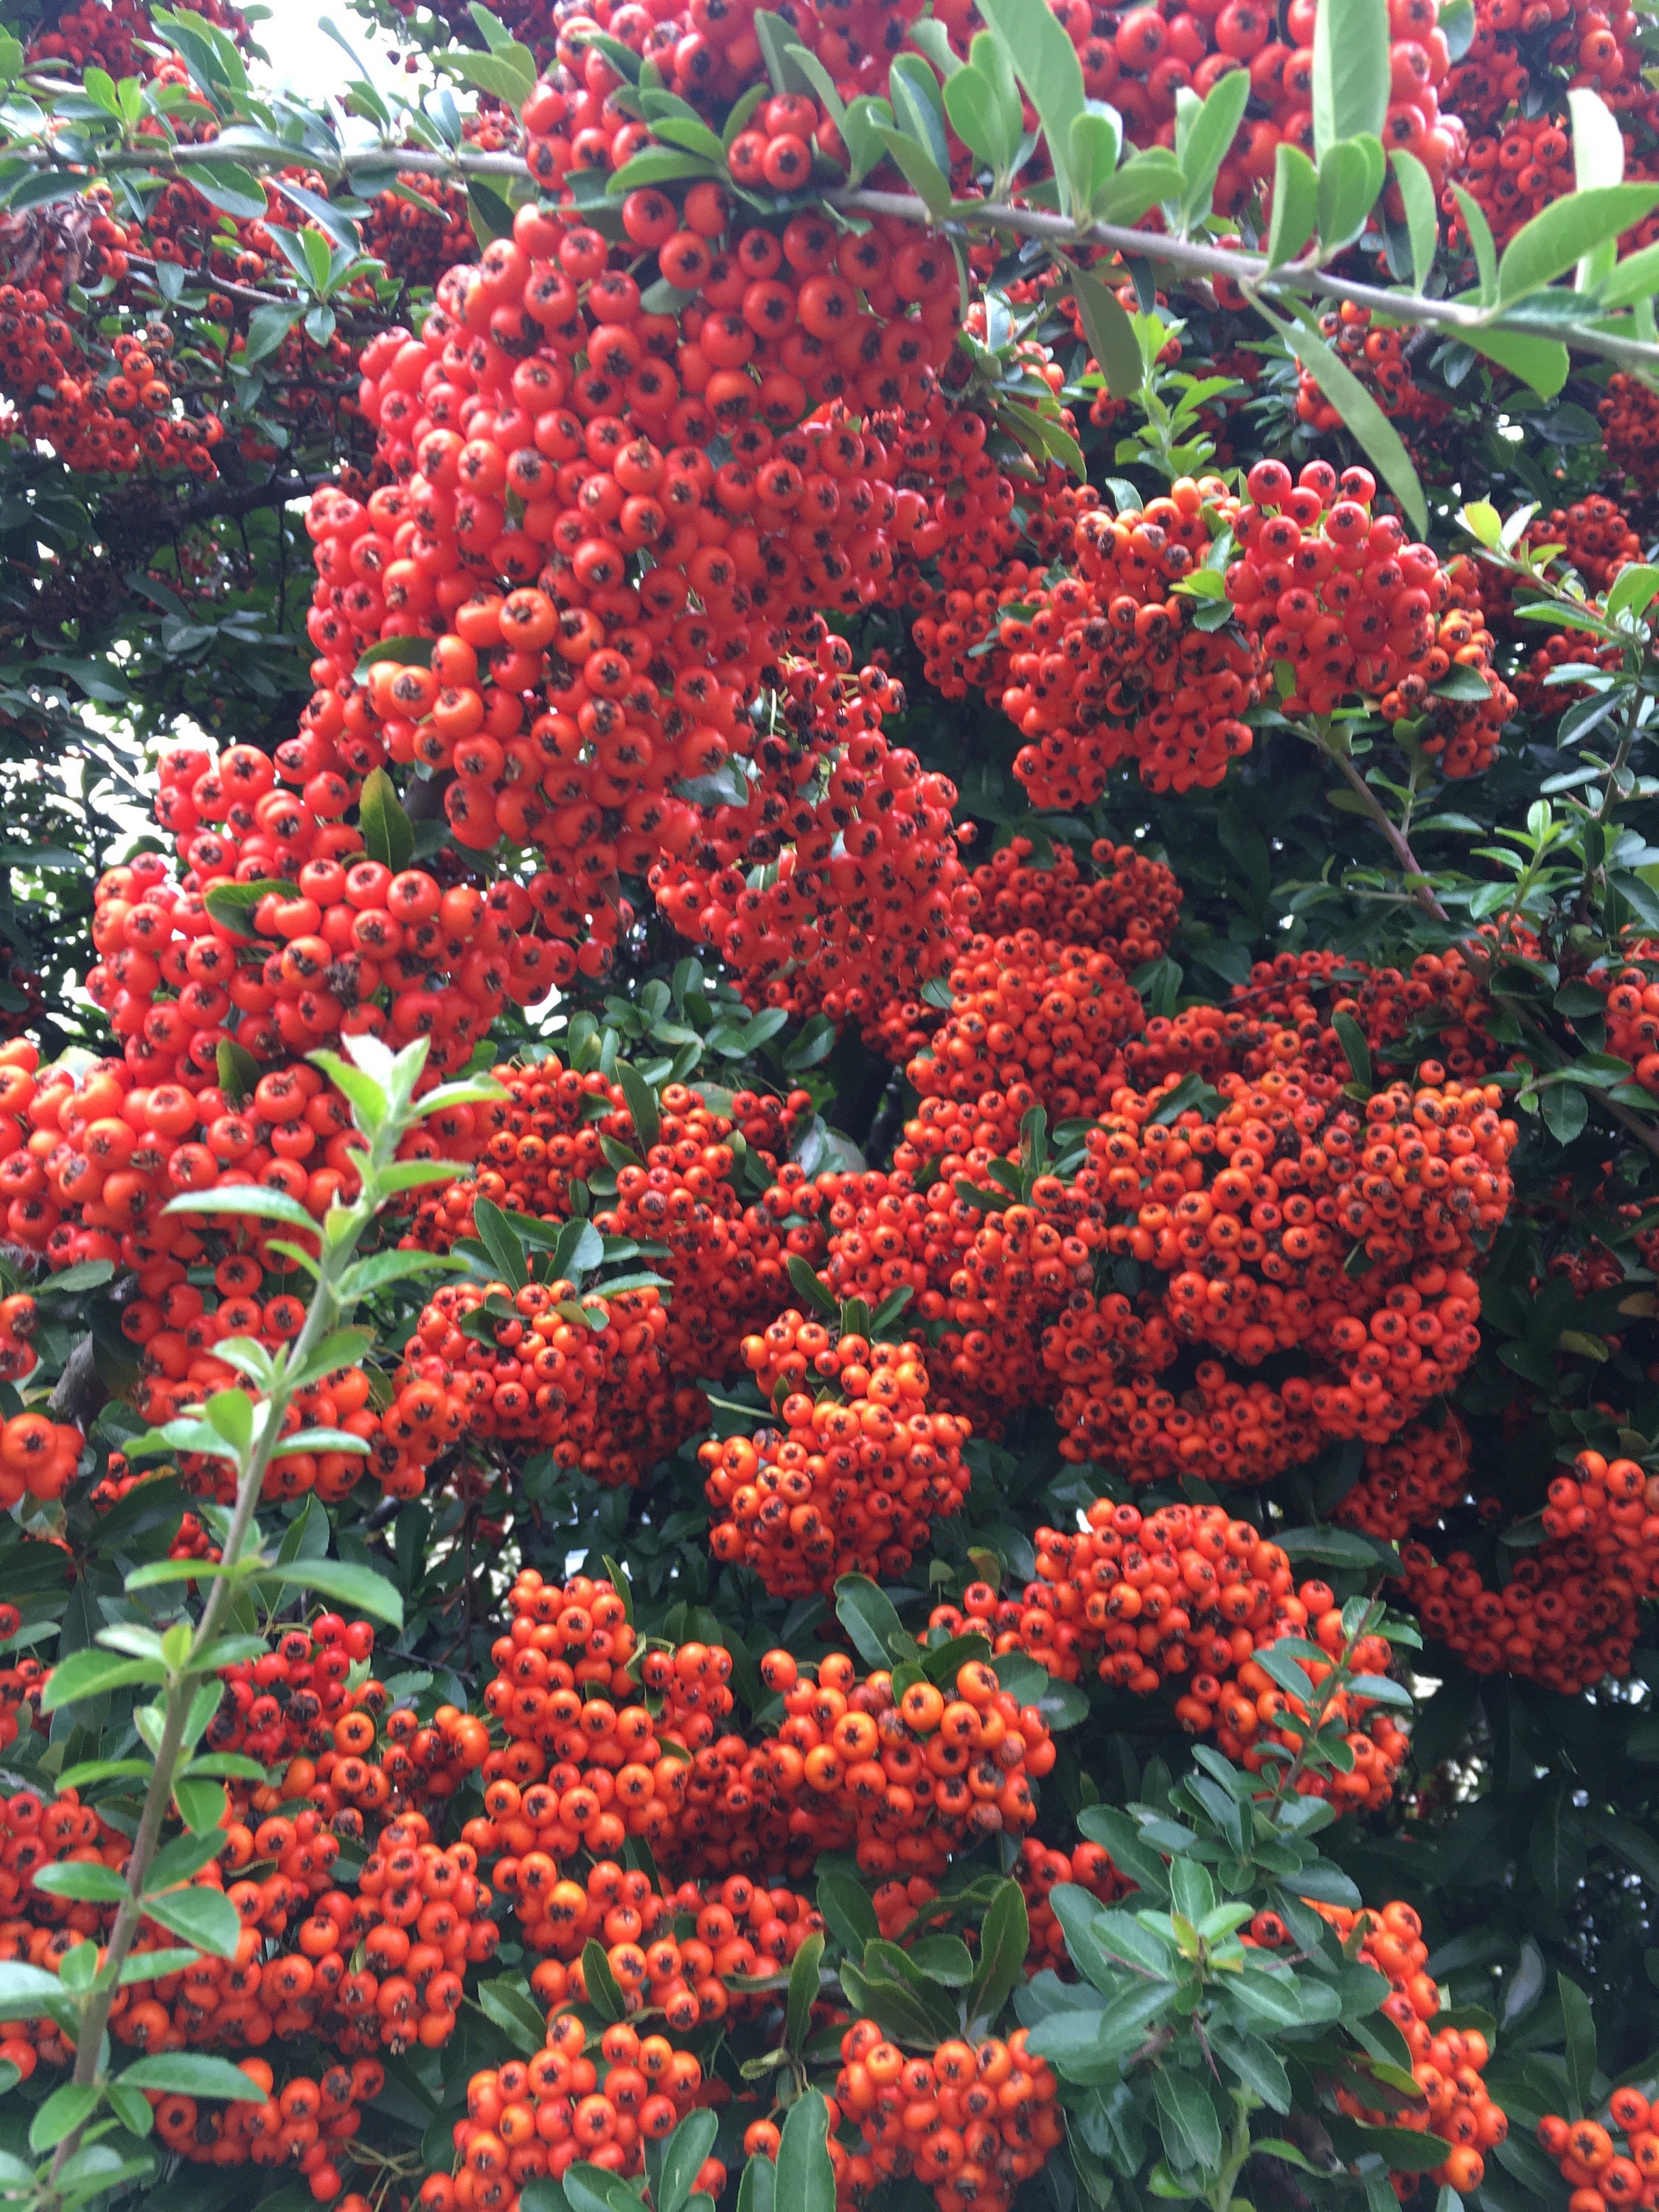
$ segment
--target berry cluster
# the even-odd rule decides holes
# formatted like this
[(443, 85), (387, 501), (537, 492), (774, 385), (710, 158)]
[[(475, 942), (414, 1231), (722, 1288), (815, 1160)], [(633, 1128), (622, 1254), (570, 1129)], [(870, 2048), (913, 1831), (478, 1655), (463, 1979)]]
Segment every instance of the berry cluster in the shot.
[[(940, 2044), (929, 2057), (906, 2057), (872, 2020), (859, 2019), (842, 2033), (833, 2106), (860, 2130), (860, 2147), (850, 2152), (832, 2138), (839, 2206), (860, 2206), (886, 2181), (914, 2175), (928, 2188), (941, 2212), (968, 2212), (969, 2207), (1006, 2212), (1022, 2182), (1038, 2173), (1065, 2136), (1054, 2075), (1045, 2062), (1027, 2056), (1024, 2029), (973, 2045), (957, 2039)], [(764, 2121), (751, 2127), (744, 2142), (752, 2153), (775, 2148), (777, 2130)]]
[(763, 1680), (783, 1697), (787, 1716), (766, 1755), (780, 1797), (791, 1802), (790, 1832), (812, 1838), (815, 1853), (851, 1830), (860, 1863), (867, 1873), (940, 1872), (949, 1856), (988, 1835), (1027, 1828), (1036, 1818), (1031, 1782), (1051, 1770), (1057, 1753), (1046, 1724), (1036, 1706), (1021, 1707), (986, 1662), (969, 1660), (957, 1671), (949, 1692), (928, 1680), (915, 1682), (895, 1696), (891, 1674), (879, 1669), (860, 1682), (850, 1661), (835, 1655), (819, 1663), (814, 1683), (787, 1652), (774, 1651), (762, 1662)]
[(1337, 1502), (1332, 1516), (1340, 1523), (1395, 1544), (1413, 1529), (1431, 1528), (1463, 1497), (1468, 1475), (1470, 1438), (1458, 1415), (1450, 1413), (1437, 1426), (1426, 1420), (1413, 1421), (1386, 1443), (1367, 1444), (1361, 1479)]
[[(1412, 2073), (1423, 2102), (1407, 2106), (1370, 2106), (1355, 2088), (1346, 2085), (1336, 2093), (1341, 2110), (1371, 2124), (1387, 2124), (1431, 2134), (1453, 2145), (1448, 2156), (1427, 2178), (1462, 2194), (1480, 2187), (1486, 2154), (1504, 2140), (1508, 2125), (1504, 2110), (1493, 2100), (1481, 2076), (1491, 2056), (1486, 2037), (1478, 2029), (1437, 2024), (1443, 2010), (1438, 1986), (1426, 1968), (1429, 1952), (1419, 1914), (1407, 1904), (1392, 1901), (1379, 1911), (1319, 1904), (1315, 1908), (1342, 1939), (1345, 1954), (1352, 1944), (1359, 1960), (1386, 1976), (1392, 1988), (1381, 2009), (1401, 2031), (1412, 2051)], [(1289, 1940), (1280, 1926), (1256, 1937), (1278, 1948)]]
[(1237, 635), (1197, 627), (1198, 601), (1173, 588), (1206, 562), (1212, 542), (1210, 518), (1231, 526), (1240, 504), (1218, 477), (1177, 479), (1169, 495), (1112, 519), (1097, 507), (1081, 515), (1075, 530), (1076, 574), (1026, 597), (1026, 611), (1005, 611), (996, 628), (998, 650), (979, 664), (983, 682), (1024, 738), (1013, 769), (1036, 807), (1084, 807), (1097, 799), (1114, 765), (1133, 758), (1147, 787), (1158, 792), (1213, 787), (1253, 741), (1242, 716), (1259, 695), (1255, 656)]
[(1546, 2114), (1537, 2125), (1537, 2139), (1571, 2191), (1571, 2212), (1618, 2212), (1618, 2208), (1648, 2204), (1654, 2195), (1655, 2176), (1659, 2172), (1659, 2122), (1648, 2098), (1634, 2085), (1614, 2089), (1607, 2109), (1610, 2127), (1587, 2117), (1571, 2123), (1558, 2114)]
[(1502, 1589), (1489, 1587), (1468, 1552), (1452, 1550), (1439, 1560), (1425, 1542), (1402, 1545), (1402, 1589), (1425, 1627), (1478, 1674), (1504, 1671), (1534, 1679), (1561, 1695), (1573, 1696), (1607, 1675), (1622, 1677), (1629, 1673), (1643, 1601), (1659, 1588), (1659, 1483), (1635, 1462), (1586, 1451), (1577, 1456), (1573, 1474), (1553, 1480), (1543, 1518), (1548, 1540), (1522, 1553)]
[(382, 2094), (386, 2075), (380, 2060), (362, 2058), (327, 2068), (319, 2077), (290, 2075), (279, 2087), (271, 2066), (262, 2057), (250, 2057), (236, 2062), (263, 2094), (263, 2100), (246, 2100), (208, 2106), (181, 2092), (149, 2093), (157, 2139), (167, 2150), (191, 2164), (295, 2168), (303, 2177), (313, 2200), (323, 2204), (340, 2199), (340, 2212), (362, 2212), (368, 2201), (358, 2194), (343, 2197), (341, 2170), (361, 2126), (362, 2110)]
[[(1149, 1514), (1103, 1498), (1088, 1508), (1084, 1528), (1073, 1534), (1043, 1528), (1036, 1532), (1038, 1577), (1019, 1597), (997, 1601), (986, 1622), (997, 1651), (1022, 1650), (1057, 1676), (1075, 1680), (1097, 1652), (1101, 1680), (1136, 1697), (1150, 1697), (1171, 1680), (1182, 1686), (1174, 1716), (1189, 1733), (1212, 1737), (1224, 1754), (1254, 1772), (1289, 1761), (1301, 1742), (1307, 1710), (1276, 1685), (1253, 1655), (1287, 1637), (1314, 1640), (1337, 1661), (1347, 1644), (1340, 1614), (1328, 1584), (1309, 1580), (1297, 1588), (1285, 1553), (1218, 1506), (1166, 1506)], [(1332, 1797), (1341, 1809), (1386, 1803), (1408, 1744), (1386, 1705), (1339, 1689), (1332, 1710), (1347, 1721), (1352, 1771), (1298, 1774), (1297, 1791)], [(1390, 1646), (1371, 1636), (1347, 1655), (1356, 1672), (1387, 1672)], [(948, 1607), (935, 1610), (933, 1621), (959, 1633), (963, 1616)], [(1300, 1662), (1319, 1680), (1318, 1662)]]
[[(700, 2060), (657, 2032), (641, 2038), (627, 2022), (613, 2023), (597, 2040), (600, 2063), (586, 2054), (590, 2031), (574, 2012), (550, 2013), (546, 2044), (534, 2057), (473, 2075), (467, 2086), (467, 2117), (454, 2123), (455, 2172), (428, 2176), (418, 2198), (423, 2212), (516, 2212), (521, 2185), (544, 2174), (557, 2178), (579, 2160), (624, 2177), (643, 2172), (645, 2144), (667, 2137), (697, 2100), (705, 2085)], [(726, 2169), (711, 2158), (693, 2178), (695, 2186), (716, 2195), (725, 2187)]]
[[(1357, 692), (1376, 702), (1390, 722), (1427, 712), (1432, 688), (1455, 664), (1477, 670), (1492, 688), (1487, 723), (1496, 732), (1515, 705), (1490, 672), (1490, 638), (1450, 606), (1450, 583), (1431, 547), (1409, 544), (1396, 517), (1372, 514), (1376, 479), (1362, 467), (1336, 473), (1327, 462), (1307, 463), (1294, 483), (1283, 462), (1266, 460), (1254, 465), (1247, 480), (1252, 505), (1239, 510), (1232, 524), (1242, 556), (1227, 568), (1226, 592), (1268, 665), (1289, 666), (1296, 685), (1285, 699), (1285, 712), (1328, 714)], [(1463, 746), (1446, 742), (1443, 763), (1448, 773), (1473, 773)]]
[[(552, 2006), (590, 1999), (583, 1957), (588, 1942), (599, 1942), (611, 1978), (630, 2008), (661, 2014), (671, 2032), (684, 2034), (705, 2021), (741, 2017), (765, 2008), (765, 1996), (731, 1984), (786, 1969), (809, 1936), (823, 1927), (822, 1917), (805, 1899), (783, 1886), (765, 1887), (740, 1874), (704, 1886), (690, 1881), (662, 1889), (647, 1875), (602, 1859), (580, 1881), (564, 1875), (548, 1855), (531, 1848), (519, 1860), (501, 1859), (494, 1871), (497, 1886), (515, 1887), (531, 1947), (553, 1950), (532, 1971), (532, 1988)], [(495, 1823), (503, 1841), (515, 1816)], [(519, 1816), (528, 1828), (531, 1816), (521, 1807)], [(498, 1782), (492, 1793), (512, 1788)]]
[(832, 1334), (792, 1309), (743, 1347), (746, 1363), (774, 1395), (785, 1382), (781, 1358), (808, 1367), (807, 1389), (792, 1388), (779, 1408), (785, 1429), (705, 1442), (698, 1454), (714, 1514), (708, 1541), (715, 1559), (752, 1566), (772, 1595), (798, 1597), (828, 1589), (845, 1572), (898, 1578), (927, 1542), (931, 1524), (960, 1511), (971, 1480), (961, 1455), (969, 1425), (949, 1414), (927, 1413), (928, 1372), (914, 1348)]
[[(1450, 419), (1450, 404), (1438, 394), (1424, 391), (1414, 382), (1406, 355), (1406, 334), (1396, 329), (1372, 327), (1371, 309), (1347, 301), (1320, 316), (1320, 332), (1375, 398), (1386, 415), (1397, 422), (1437, 428)], [(1297, 418), (1321, 434), (1339, 430), (1342, 419), (1305, 367), (1299, 369)]]

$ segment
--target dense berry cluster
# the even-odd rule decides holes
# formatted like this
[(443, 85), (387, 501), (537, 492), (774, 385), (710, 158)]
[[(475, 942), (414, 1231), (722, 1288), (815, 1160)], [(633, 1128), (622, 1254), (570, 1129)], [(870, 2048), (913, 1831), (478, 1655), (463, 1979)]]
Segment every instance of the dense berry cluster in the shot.
[(1418, 1913), (1407, 1905), (1394, 1901), (1377, 1911), (1321, 1905), (1316, 1908), (1342, 1938), (1345, 1949), (1358, 1937), (1357, 1956), (1387, 1977), (1392, 1990), (1381, 2008), (1401, 2031), (1412, 2051), (1412, 2074), (1424, 2101), (1407, 2106), (1371, 2106), (1351, 2087), (1338, 2091), (1341, 2109), (1372, 2124), (1386, 2124), (1434, 2135), (1453, 2148), (1429, 2178), (1461, 2193), (1478, 2187), (1484, 2175), (1485, 2155), (1504, 2140), (1508, 2124), (1504, 2112), (1492, 2099), (1481, 2076), (1491, 2056), (1487, 2038), (1477, 2028), (1438, 2025), (1443, 2011), (1439, 1987), (1426, 1970), (1429, 1951)]
[(1563, 2180), (1571, 2191), (1571, 2212), (1617, 2212), (1617, 2208), (1646, 2203), (1653, 2192), (1655, 2174), (1659, 2172), (1659, 2130), (1653, 2106), (1639, 2087), (1631, 2085), (1615, 2088), (1608, 2103), (1607, 2126), (1587, 2116), (1571, 2123), (1557, 2113), (1547, 2114), (1538, 2123), (1537, 2137), (1541, 2148), (1555, 2161)]
[(1478, 1674), (1504, 1671), (1534, 1679), (1561, 1695), (1573, 1696), (1603, 1678), (1629, 1674), (1643, 1601), (1659, 1588), (1659, 1483), (1633, 1462), (1584, 1452), (1551, 1485), (1543, 1517), (1547, 1540), (1522, 1553), (1502, 1588), (1491, 1587), (1468, 1552), (1452, 1549), (1438, 1559), (1425, 1541), (1402, 1545), (1403, 1589), (1426, 1628)]
[[(914, 1346), (869, 1342), (849, 1332), (835, 1340), (827, 1328), (791, 1309), (744, 1346), (745, 1360), (765, 1387), (788, 1389), (778, 1409), (785, 1428), (704, 1443), (698, 1453), (713, 1512), (708, 1543), (715, 1559), (751, 1565), (772, 1595), (793, 1597), (828, 1589), (845, 1572), (897, 1578), (927, 1545), (931, 1525), (960, 1510), (970, 1481), (961, 1455), (969, 1425), (949, 1414), (927, 1412), (928, 1374)], [(785, 1382), (779, 1358), (792, 1354), (810, 1364), (804, 1389)]]
[[(1298, 1587), (1285, 1553), (1220, 1507), (1166, 1506), (1149, 1514), (1103, 1498), (1088, 1509), (1085, 1528), (1073, 1534), (1044, 1528), (1036, 1533), (1038, 1577), (1020, 1596), (999, 1601), (987, 1620), (997, 1651), (1022, 1650), (1057, 1676), (1076, 1680), (1090, 1659), (1103, 1681), (1138, 1697), (1152, 1697), (1169, 1680), (1178, 1684), (1174, 1715), (1188, 1732), (1212, 1737), (1223, 1752), (1253, 1772), (1283, 1771), (1300, 1746), (1306, 1706), (1286, 1693), (1253, 1657), (1285, 1637), (1312, 1640), (1337, 1659), (1347, 1640), (1328, 1585), (1310, 1579)], [(1386, 1803), (1408, 1742), (1386, 1705), (1339, 1689), (1333, 1707), (1346, 1721), (1354, 1766), (1347, 1772), (1297, 1774), (1297, 1790), (1332, 1797), (1341, 1809)], [(1382, 1638), (1368, 1638), (1351, 1656), (1357, 1672), (1387, 1672), (1390, 1649)], [(934, 1620), (957, 1631), (954, 1608), (935, 1611)], [(1301, 1662), (1316, 1682), (1319, 1662)]]
[[(838, 2206), (858, 2207), (886, 2181), (913, 2175), (927, 2186), (942, 2212), (967, 2212), (969, 2206), (1006, 2212), (1021, 2183), (1040, 2171), (1065, 2135), (1053, 2069), (1026, 2052), (1026, 2030), (975, 2045), (956, 2039), (939, 2044), (928, 2057), (907, 2057), (873, 2020), (858, 2019), (841, 2037), (842, 2067), (836, 2077), (835, 2106), (859, 2130), (860, 2146), (851, 2151), (835, 2142)], [(770, 2148), (763, 2124), (750, 2130), (751, 2151)]]

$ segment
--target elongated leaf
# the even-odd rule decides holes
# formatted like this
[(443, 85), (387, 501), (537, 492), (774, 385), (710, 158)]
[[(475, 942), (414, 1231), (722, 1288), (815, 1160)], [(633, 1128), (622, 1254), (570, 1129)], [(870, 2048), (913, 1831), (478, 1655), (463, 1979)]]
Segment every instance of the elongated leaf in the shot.
[(658, 1143), (660, 1134), (660, 1115), (655, 1091), (639, 1072), (627, 1061), (618, 1060), (615, 1074), (623, 1090), (639, 1141), (647, 1151)]
[(902, 1624), (890, 1601), (873, 1581), (860, 1573), (840, 1577), (834, 1588), (837, 1618), (863, 1657), (872, 1669), (890, 1668), (893, 1659), (892, 1639), (905, 1640)]
[(1494, 304), (1497, 295), (1497, 252), (1490, 226), (1480, 204), (1462, 187), (1454, 184), (1452, 187), (1465, 223), (1479, 276), (1479, 298), (1483, 305)]
[(994, 2020), (1024, 1975), (1030, 1940), (1029, 1917), (1024, 1894), (1017, 1881), (1006, 1881), (1000, 1884), (981, 1923), (979, 1966), (969, 1988), (967, 2008), (969, 2020)]
[(365, 780), (360, 799), (360, 820), (367, 856), (398, 873), (410, 867), (416, 852), (413, 827), (385, 769), (376, 767)]
[(1433, 264), (1438, 238), (1438, 205), (1434, 184), (1422, 161), (1407, 149), (1396, 148), (1389, 155), (1406, 214), (1407, 230), (1412, 252), (1413, 288), (1420, 295), (1424, 291)]
[(829, 2111), (823, 2094), (809, 2088), (792, 2105), (782, 2127), (775, 2173), (775, 2202), (793, 2212), (835, 2212), (836, 2183), (828, 2150)]
[(664, 2147), (659, 2175), (653, 2194), (654, 2212), (684, 2212), (702, 2166), (713, 2151), (719, 2128), (718, 2115), (703, 2108), (686, 2114)]
[(1498, 270), (1498, 297), (1500, 304), (1510, 305), (1552, 282), (1603, 244), (1638, 223), (1659, 201), (1659, 184), (1631, 183), (1579, 191), (1544, 208), (1512, 238), (1503, 254)]
[(1221, 2146), (1220, 2124), (1208, 2091), (1198, 2076), (1160, 2063), (1153, 2071), (1153, 2087), (1161, 2136), (1170, 2164), (1177, 2171), (1211, 2172), (1219, 2160)]
[(1096, 277), (1079, 269), (1073, 273), (1073, 287), (1085, 336), (1105, 379), (1108, 390), (1114, 398), (1127, 398), (1139, 389), (1145, 377), (1144, 362), (1138, 338), (1129, 317), (1114, 294)]
[(1367, 135), (1340, 141), (1328, 148), (1320, 161), (1317, 174), (1318, 228), (1322, 256), (1328, 256), (1361, 234), (1386, 179), (1386, 161), (1379, 139)]
[(1418, 536), (1425, 536), (1428, 528), (1426, 503), (1416, 471), (1396, 431), (1368, 392), (1319, 336), (1313, 316), (1298, 308), (1295, 329), (1287, 334), (1287, 342), (1398, 499)]
[(1564, 1974), (1558, 1972), (1557, 1986), (1565, 2025), (1565, 2054), (1571, 2118), (1579, 2118), (1592, 2109), (1594, 2081), (1597, 2062), (1596, 2033), (1589, 2000), (1582, 1989)]
[(194, 1885), (145, 1899), (144, 1910), (149, 1917), (203, 1951), (217, 1957), (234, 1958), (242, 1924), (234, 1905), (221, 1891), (202, 1885)]
[(88, 1648), (70, 1654), (52, 1668), (41, 1695), (42, 1710), (52, 1711), (118, 1687), (141, 1684), (158, 1685), (165, 1680), (166, 1669), (161, 1662), (121, 1657), (108, 1652)]
[(1313, 164), (1301, 149), (1285, 140), (1276, 147), (1273, 206), (1267, 249), (1267, 266), (1274, 269), (1299, 254), (1314, 234), (1317, 223), (1318, 177)]
[(404, 1621), (403, 1598), (394, 1583), (372, 1568), (349, 1562), (323, 1560), (295, 1561), (263, 1569), (249, 1579), (260, 1583), (274, 1583), (307, 1589), (401, 1629)]
[(1015, 75), (1024, 86), (1037, 112), (1055, 170), (1069, 196), (1068, 165), (1073, 119), (1086, 107), (1081, 65), (1069, 34), (1048, 7), (1027, 5), (1027, 0), (986, 0), (980, 10)]
[(787, 2002), (785, 2038), (788, 2049), (799, 2051), (805, 2043), (813, 2007), (819, 1995), (820, 1967), (825, 1946), (823, 1935), (815, 1932), (804, 1942), (791, 1966)]
[(228, 2060), (198, 2052), (173, 2051), (141, 2058), (123, 2071), (118, 2079), (124, 2087), (182, 2094), (193, 2097), (264, 2103), (267, 2093), (257, 2081)]
[(1218, 76), (1192, 122), (1178, 158), (1187, 183), (1182, 212), (1189, 224), (1206, 221), (1210, 212), (1216, 177), (1243, 119), (1251, 88), (1248, 69), (1241, 66)]
[(1340, 141), (1366, 134), (1381, 140), (1386, 118), (1391, 79), (1389, 18), (1387, 0), (1318, 0), (1315, 25), (1312, 105), (1315, 155), (1322, 168), (1328, 149)]

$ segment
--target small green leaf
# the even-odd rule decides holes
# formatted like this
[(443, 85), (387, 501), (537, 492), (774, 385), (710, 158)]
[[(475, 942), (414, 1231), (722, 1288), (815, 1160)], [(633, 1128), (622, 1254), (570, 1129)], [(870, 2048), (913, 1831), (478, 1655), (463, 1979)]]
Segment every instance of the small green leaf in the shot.
[(1073, 283), (1086, 339), (1104, 377), (1109, 392), (1115, 398), (1129, 398), (1142, 386), (1146, 367), (1133, 325), (1115, 295), (1097, 279), (1079, 268), (1073, 270)]
[(368, 857), (397, 873), (410, 869), (415, 856), (414, 827), (398, 799), (390, 778), (383, 768), (375, 768), (365, 780), (359, 802), (360, 822)]
[(1275, 167), (1272, 210), (1267, 249), (1268, 268), (1276, 268), (1301, 253), (1317, 228), (1319, 179), (1313, 164), (1301, 149), (1282, 139), (1275, 150)]
[(1395, 148), (1389, 154), (1404, 208), (1413, 264), (1413, 288), (1420, 295), (1424, 292), (1432, 268), (1438, 240), (1438, 204), (1433, 182), (1421, 161), (1405, 149)]

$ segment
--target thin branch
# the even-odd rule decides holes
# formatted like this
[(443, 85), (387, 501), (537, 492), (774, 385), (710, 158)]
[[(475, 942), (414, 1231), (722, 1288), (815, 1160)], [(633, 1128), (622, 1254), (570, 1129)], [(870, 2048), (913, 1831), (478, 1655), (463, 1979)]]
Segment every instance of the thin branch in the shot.
[[(1503, 313), (1413, 292), (1354, 283), (1304, 260), (1270, 269), (1265, 257), (1115, 225), (1077, 222), (1058, 214), (1003, 202), (953, 202), (945, 225), (1000, 230), (1064, 245), (1092, 244), (1154, 261), (1196, 276), (1224, 278), (1261, 296), (1294, 303), (1308, 293), (1355, 303), (1401, 321), (1468, 336), (1498, 331), (1548, 337), (1659, 379), (1659, 346), (1584, 323), (1565, 325), (1548, 317), (1528, 317), (1525, 301)], [(258, 173), (291, 164), (296, 151), (208, 143), (111, 148), (93, 161), (63, 159), (50, 142), (32, 148), (13, 143), (6, 152), (33, 168), (94, 175), (122, 168), (186, 174), (194, 163), (223, 161), (228, 149), (239, 164)], [(375, 147), (327, 154), (307, 146), (302, 157), (325, 176), (341, 177), (390, 165), (403, 173), (442, 177), (527, 177), (531, 173), (521, 154)], [(828, 204), (848, 212), (895, 216), (924, 228), (943, 228), (917, 195), (860, 187), (827, 193)]]
[[(949, 221), (966, 226), (974, 224), (1063, 244), (1096, 244), (1200, 276), (1224, 277), (1250, 291), (1293, 301), (1305, 291), (1355, 303), (1403, 321), (1475, 334), (1497, 330), (1548, 337), (1635, 368), (1659, 374), (1659, 346), (1583, 325), (1564, 326), (1553, 319), (1528, 319), (1524, 302), (1503, 314), (1412, 292), (1358, 283), (1304, 262), (1287, 264), (1270, 270), (1264, 257), (1109, 224), (1078, 224), (1058, 214), (1002, 204), (954, 202)], [(829, 204), (848, 212), (896, 216), (927, 227), (934, 222), (923, 201), (913, 195), (862, 189), (828, 193)]]
[(1345, 753), (1316, 739), (1324, 755), (1336, 765), (1363, 804), (1368, 817), (1385, 838), (1409, 879), (1407, 887), (1419, 907), (1431, 918), (1449, 925), (1450, 917), (1432, 890), (1426, 874), (1415, 856), (1403, 831), (1395, 824), (1351, 758)]

